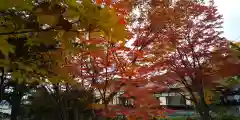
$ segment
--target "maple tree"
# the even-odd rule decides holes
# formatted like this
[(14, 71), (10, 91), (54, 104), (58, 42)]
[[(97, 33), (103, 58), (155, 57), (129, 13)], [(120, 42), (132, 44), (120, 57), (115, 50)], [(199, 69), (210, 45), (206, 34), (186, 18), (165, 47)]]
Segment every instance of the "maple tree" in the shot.
[[(195, 95), (195, 90), (198, 87), (210, 88), (216, 85), (211, 84), (213, 79), (218, 80), (222, 78), (211, 78), (206, 79), (206, 76), (216, 77), (218, 75), (223, 75), (220, 77), (225, 77), (231, 74), (233, 75), (238, 73), (236, 66), (238, 65), (231, 61), (233, 71), (224, 71), (228, 73), (214, 73), (213, 71), (223, 72), (213, 68), (212, 66), (217, 63), (207, 62), (207, 61), (216, 57), (215, 55), (213, 58), (212, 54), (224, 54), (227, 50), (227, 42), (222, 38), (218, 36), (221, 32), (213, 30), (217, 30), (213, 28), (219, 28), (220, 21), (219, 20), (220, 16), (212, 17), (216, 14), (210, 14), (214, 11), (216, 12), (215, 8), (202, 5), (195, 3), (190, 3), (186, 1), (181, 1), (176, 3), (176, 7), (175, 5), (174, 8), (168, 8), (164, 9), (161, 6), (151, 18), (152, 22), (152, 26), (149, 33), (147, 37), (145, 36), (141, 36), (134, 42), (135, 46), (146, 43), (152, 42), (148, 50), (148, 65), (154, 64), (150, 68), (148, 67), (141, 73), (152, 72), (156, 68), (163, 71), (167, 70), (166, 74), (153, 77), (153, 81), (159, 84), (163, 84), (163, 81), (169, 84), (177, 82), (183, 83), (185, 86), (185, 88), (192, 87), (188, 92), (194, 92), (193, 97), (200, 95)], [(200, 81), (205, 81), (204, 86), (196, 82), (194, 87), (190, 81), (195, 82), (199, 80)], [(206, 11), (209, 16), (206, 17), (202, 16)], [(228, 62), (228, 66), (222, 66), (219, 68), (229, 69), (224, 67), (230, 67)], [(198, 74), (197, 79), (191, 75)], [(209, 74), (207, 75), (198, 75), (199, 73)], [(205, 98), (203, 94), (202, 99), (205, 103)], [(213, 52), (213, 48), (220, 49)], [(225, 62), (223, 58), (218, 58), (218, 60), (222, 60)], [(158, 6), (163, 5), (162, 3), (159, 3)], [(198, 7), (195, 12), (194, 8)], [(206, 26), (202, 25), (207, 22)], [(164, 22), (159, 22), (157, 21), (166, 21)], [(232, 55), (228, 53), (229, 57)], [(209, 11), (206, 9), (212, 9)], [(203, 18), (199, 18), (200, 15)], [(196, 107), (202, 107), (201, 105)], [(195, 13), (197, 15), (192, 15)], [(207, 37), (209, 34), (209, 38)], [(169, 51), (165, 51), (168, 49)], [(157, 61), (157, 63), (153, 63)], [(199, 61), (199, 63), (195, 62)], [(204, 71), (207, 69), (208, 71)], [(212, 85), (211, 87), (208, 85)], [(183, 5), (190, 5), (186, 6)]]
[[(56, 99), (59, 99), (57, 103), (60, 108), (58, 109), (59, 113), (63, 112), (62, 101), (60, 97), (61, 86), (74, 85), (78, 81), (74, 79), (80, 78), (82, 82), (87, 81), (91, 83), (89, 89), (92, 90), (98, 89), (103, 92), (101, 99), (103, 101), (106, 112), (110, 115), (108, 105), (112, 98), (118, 93), (120, 89), (125, 89), (126, 97), (138, 97), (138, 99), (134, 99), (137, 109), (134, 109), (136, 115), (144, 115), (141, 117), (146, 117), (151, 116), (147, 113), (156, 113), (156, 111), (146, 111), (147, 105), (153, 103), (152, 106), (157, 104), (157, 102), (149, 91), (145, 91), (144, 88), (134, 86), (143, 86), (136, 72), (137, 66), (134, 66), (136, 57), (132, 55), (127, 56), (127, 53), (131, 54), (129, 48), (125, 48), (126, 38), (130, 37), (126, 30), (126, 15), (130, 10), (128, 2), (124, 1), (119, 1), (111, 4), (110, 0), (104, 1), (98, 0), (94, 2), (88, 0), (84, 0), (80, 3), (73, 1), (67, 0), (63, 2), (57, 1), (47, 1), (37, 2), (21, 0), (17, 2), (11, 0), (3, 3), (0, 9), (4, 11), (3, 16), (9, 15), (12, 19), (3, 19), (2, 25), (4, 29), (0, 34), (2, 39), (0, 49), (3, 54), (1, 59), (4, 63), (18, 61), (17, 64), (22, 65), (22, 68), (17, 68), (10, 71), (12, 68), (7, 64), (1, 64), (1, 67), (7, 72), (11, 72), (15, 81), (25, 85), (26, 79), (30, 82), (37, 81), (40, 85), (45, 84), (54, 86), (52, 88), (56, 93)], [(19, 49), (27, 49), (23, 52), (30, 53), (35, 61), (30, 61), (28, 58), (23, 61), (18, 60), (24, 56), (21, 54), (15, 59), (5, 59), (12, 55), (16, 55)], [(19, 43), (11, 44), (8, 39), (12, 35), (16, 38), (26, 36), (25, 41), (16, 50), (15, 46)], [(45, 49), (40, 47), (40, 52), (28, 51), (28, 49), (35, 49), (39, 45), (50, 45), (55, 49)], [(124, 114), (130, 114), (132, 110), (121, 108), (117, 113)], [(19, 107), (11, 109), (15, 111), (11, 119), (13, 120), (17, 119)], [(144, 96), (137, 96), (138, 92), (142, 92)], [(33, 66), (25, 66), (26, 61)], [(63, 113), (61, 119), (68, 117)], [(144, 102), (141, 98), (145, 98), (148, 102)], [(20, 25), (15, 28), (14, 24)], [(105, 3), (108, 6), (101, 6)], [(108, 91), (112, 92), (107, 96)], [(17, 19), (15, 18), (21, 18), (21, 21)], [(21, 100), (22, 95), (17, 103)], [(26, 57), (30, 57), (27, 53)], [(84, 89), (88, 89), (86, 85)]]
[[(80, 52), (77, 56), (73, 56), (72, 65), (68, 66), (72, 71), (75, 71), (75, 77), (79, 78), (80, 81), (93, 91), (97, 91), (101, 95), (97, 98), (97, 102), (101, 102), (101, 104), (97, 103), (92, 105), (92, 107), (97, 109), (102, 108), (104, 111), (106, 116), (113, 116), (117, 114), (127, 115), (132, 115), (144, 118), (148, 118), (162, 114), (166, 110), (162, 109), (158, 109), (159, 105), (159, 101), (153, 95), (154, 90), (149, 87), (145, 87), (148, 83), (146, 79), (140, 75), (137, 71), (140, 67), (135, 64), (137, 57), (134, 53), (140, 53), (141, 50), (132, 50), (125, 46), (126, 42), (125, 38), (129, 38), (129, 36), (120, 35), (124, 38), (116, 37), (111, 31), (103, 32), (96, 32), (88, 30), (88, 36), (81, 36), (82, 40), (77, 43), (82, 45)], [(132, 108), (121, 106), (113, 105), (109, 105), (109, 103), (121, 90), (123, 93), (122, 97), (132, 100)], [(121, 16), (118, 24), (126, 28)], [(125, 15), (126, 11), (118, 11), (124, 15)], [(94, 36), (97, 34), (103, 36)], [(114, 6), (117, 6), (117, 2)], [(116, 34), (120, 34), (119, 32)], [(141, 95), (138, 94), (141, 93)]]
[[(21, 93), (17, 103), (13, 108), (12, 120), (16, 120), (18, 115), (20, 103), (24, 93), (23, 89), (17, 89), (21, 87), (32, 86), (37, 89), (38, 85), (52, 86), (54, 93), (56, 112), (60, 119), (66, 120), (71, 118), (68, 109), (69, 106), (74, 106), (61, 93), (68, 93), (69, 97), (73, 97), (71, 90), (75, 89), (75, 85), (80, 83), (84, 89), (92, 94), (82, 96), (78, 95), (74, 97), (74, 101), (80, 97), (93, 96), (97, 98), (85, 102), (91, 107), (79, 106), (91, 111), (94, 109), (103, 109), (103, 114), (107, 117), (112, 117), (119, 114), (127, 116), (130, 120), (138, 118), (147, 119), (158, 116), (165, 117), (164, 112), (170, 112), (159, 105), (159, 100), (154, 97), (155, 93), (163, 92), (168, 89), (168, 85), (178, 83), (183, 84), (186, 90), (190, 95), (193, 102), (202, 119), (206, 120), (210, 119), (209, 110), (209, 101), (207, 101), (208, 92), (217, 85), (215, 82), (225, 77), (234, 75), (240, 72), (236, 69), (239, 65), (236, 55), (237, 51), (229, 48), (229, 43), (224, 38), (220, 37), (221, 31), (216, 29), (221, 28), (221, 17), (217, 12), (212, 0), (208, 6), (198, 1), (180, 0), (173, 4), (166, 0), (159, 1), (159, 0), (146, 1), (138, 0), (120, 0), (116, 1), (110, 0), (82, 0), (81, 2), (74, 0), (67, 0), (61, 1), (57, 0), (47, 1), (19, 0), (9, 0), (7, 1), (1, 1), (0, 8), (1, 12), (0, 25), (0, 50), (1, 54), (0, 61), (0, 66), (3, 74), (11, 73), (12, 78), (17, 86), (12, 98), (16, 97), (17, 93)], [(118, 93), (122, 93), (121, 98), (132, 101), (129, 106), (124, 105), (111, 105), (110, 103)], [(4, 85), (7, 80), (3, 78), (1, 80), (1, 101), (6, 88)], [(130, 13), (138, 8), (141, 16), (137, 17)], [(125, 46), (130, 39), (134, 42), (131, 48)], [(77, 117), (73, 119), (78, 119), (78, 112), (74, 113)], [(62, 90), (63, 86), (67, 90)], [(97, 90), (99, 95), (95, 95)], [(13, 103), (17, 100), (12, 99)]]
[[(69, 58), (71, 58), (82, 51), (81, 43), (75, 42), (78, 40), (87, 40), (81, 37), (87, 37), (88, 32), (91, 32), (91, 37), (94, 36), (100, 39), (103, 34), (111, 34), (112, 39), (108, 42), (116, 42), (120, 40), (124, 41), (125, 33), (125, 22), (123, 17), (119, 20), (118, 16), (122, 10), (119, 10), (117, 15), (115, 12), (116, 10), (106, 6), (102, 8), (89, 0), (85, 0), (81, 2), (67, 0), (63, 2), (59, 1), (36, 1), (28, 0), (30, 1), (21, 0), (17, 2), (12, 0), (8, 1), (1, 1), (0, 9), (4, 12), (1, 13), (1, 44), (0, 48), (1, 54), (1, 60), (2, 78), (7, 74), (10, 73), (14, 82), (16, 82), (17, 86), (28, 86), (28, 83), (36, 82), (41, 85), (43, 84), (52, 85), (56, 93), (57, 99), (59, 99), (57, 103), (60, 107), (59, 114), (63, 112), (62, 101), (59, 94), (61, 90), (61, 86), (73, 85), (77, 83), (73, 76), (68, 69)], [(25, 93), (19, 89), (13, 93), (21, 93), (17, 99), (12, 99), (13, 103), (17, 103), (17, 106), (12, 104), (12, 120), (16, 120), (19, 114), (19, 112), (21, 99)], [(6, 88), (5, 83), (8, 82), (8, 79), (1, 79), (1, 101), (7, 99), (2, 97)], [(82, 46), (87, 49), (87, 54), (90, 50), (91, 56), (96, 46), (95, 44), (87, 45)], [(110, 1), (105, 1), (107, 5), (110, 5)], [(61, 119), (65, 119), (67, 117), (63, 115)]]
[[(185, 90), (191, 96), (190, 100), (194, 102), (195, 107), (203, 120), (211, 120), (209, 113), (210, 109), (206, 99), (206, 89), (212, 90), (222, 78), (238, 74), (239, 60), (229, 47), (229, 43), (225, 38), (221, 37), (222, 30), (221, 32), (222, 17), (218, 12), (213, 1), (210, 1), (208, 5), (194, 1), (180, 0), (173, 5), (169, 5), (169, 1), (156, 1), (152, 2), (152, 10), (153, 10), (149, 16), (149, 23), (138, 33), (143, 33), (138, 36), (133, 45), (138, 46), (144, 44), (149, 44), (147, 48), (145, 48), (145, 58), (143, 60), (147, 61), (144, 69), (140, 72), (145, 75), (147, 74), (151, 74), (151, 80), (154, 84), (161, 85), (166, 85), (166, 86), (177, 83), (183, 85)], [(187, 99), (187, 96), (182, 95)]]

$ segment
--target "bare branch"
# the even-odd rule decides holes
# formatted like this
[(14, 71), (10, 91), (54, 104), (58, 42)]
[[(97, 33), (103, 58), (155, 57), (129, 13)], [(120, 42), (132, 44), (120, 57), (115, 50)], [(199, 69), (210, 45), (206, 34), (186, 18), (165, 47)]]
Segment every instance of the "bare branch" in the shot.
[(193, 99), (189, 98), (188, 98), (183, 94), (182, 94), (179, 92), (176, 93), (179, 94), (183, 97), (184, 97), (184, 99), (193, 101)]

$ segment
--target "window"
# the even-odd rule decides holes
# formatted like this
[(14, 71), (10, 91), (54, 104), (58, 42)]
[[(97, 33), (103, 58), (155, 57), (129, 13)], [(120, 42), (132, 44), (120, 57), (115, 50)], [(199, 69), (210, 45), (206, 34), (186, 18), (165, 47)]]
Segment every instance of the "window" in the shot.
[(175, 106), (182, 105), (186, 105), (186, 100), (181, 96), (168, 96), (167, 99), (167, 104), (170, 105), (177, 105)]

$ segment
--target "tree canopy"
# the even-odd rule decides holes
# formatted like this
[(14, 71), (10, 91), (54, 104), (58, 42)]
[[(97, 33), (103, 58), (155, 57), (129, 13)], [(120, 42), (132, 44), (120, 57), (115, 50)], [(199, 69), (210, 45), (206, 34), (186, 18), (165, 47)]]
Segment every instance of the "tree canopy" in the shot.
[[(99, 119), (99, 113), (105, 117), (115, 117), (122, 114), (130, 119), (150, 119), (156, 117), (166, 117), (165, 114), (172, 111), (160, 105), (160, 100), (153, 95), (169, 90), (169, 86), (180, 83), (190, 98), (180, 93), (179, 94), (192, 101), (202, 120), (210, 120), (211, 118), (209, 106), (210, 102), (206, 100), (209, 93), (220, 84), (226, 78), (239, 75), (239, 47), (222, 36), (222, 16), (218, 12), (213, 0), (206, 4), (202, 1), (179, 0), (174, 2), (167, 0), (151, 0), (147, 1), (139, 0), (28, 0), (2, 0), (0, 4), (0, 58), (1, 80), (0, 85), (1, 89), (0, 102), (5, 101), (9, 102), (11, 106), (11, 120), (24, 119), (27, 115), (30, 120), (40, 120), (55, 119), (64, 120)], [(121, 98), (122, 104), (111, 104), (112, 100), (117, 97)], [(126, 104), (126, 100), (130, 101), (130, 104)]]

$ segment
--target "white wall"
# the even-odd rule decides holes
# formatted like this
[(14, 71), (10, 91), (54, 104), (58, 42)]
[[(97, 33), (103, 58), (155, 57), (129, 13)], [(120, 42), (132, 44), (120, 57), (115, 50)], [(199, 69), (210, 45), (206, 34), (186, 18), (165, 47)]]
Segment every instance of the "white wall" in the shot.
[(159, 97), (160, 103), (160, 105), (167, 105), (166, 97)]

